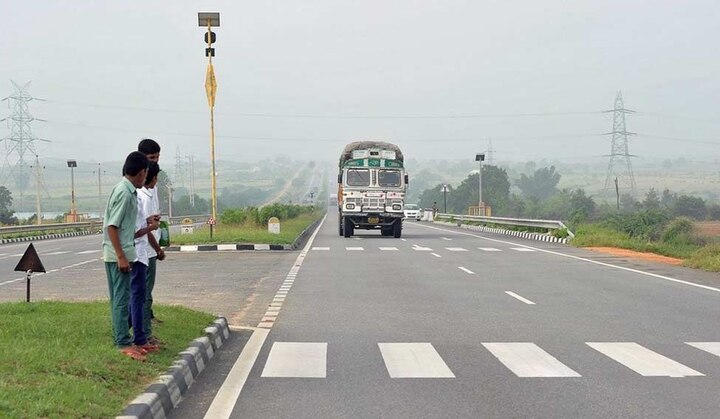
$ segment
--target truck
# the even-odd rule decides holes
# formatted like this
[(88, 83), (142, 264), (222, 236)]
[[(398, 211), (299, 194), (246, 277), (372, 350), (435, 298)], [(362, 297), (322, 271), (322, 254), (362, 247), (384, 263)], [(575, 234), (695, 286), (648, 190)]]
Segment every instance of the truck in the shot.
[(408, 176), (405, 169), (403, 154), (397, 145), (382, 141), (356, 141), (345, 146), (339, 158), (338, 191), (338, 231), (340, 236), (351, 237), (356, 229), (380, 230), (382, 236), (401, 237), (404, 212), (404, 203), (408, 182)]

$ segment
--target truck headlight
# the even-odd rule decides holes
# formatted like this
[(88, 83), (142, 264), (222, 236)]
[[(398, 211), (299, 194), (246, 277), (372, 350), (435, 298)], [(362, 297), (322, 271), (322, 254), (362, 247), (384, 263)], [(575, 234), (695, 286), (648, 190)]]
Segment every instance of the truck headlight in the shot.
[(392, 207), (393, 210), (398, 211), (402, 209), (402, 205), (400, 204), (393, 204)]
[(346, 209), (350, 210), (354, 210), (355, 208), (355, 204), (353, 203), (347, 203), (346, 205)]

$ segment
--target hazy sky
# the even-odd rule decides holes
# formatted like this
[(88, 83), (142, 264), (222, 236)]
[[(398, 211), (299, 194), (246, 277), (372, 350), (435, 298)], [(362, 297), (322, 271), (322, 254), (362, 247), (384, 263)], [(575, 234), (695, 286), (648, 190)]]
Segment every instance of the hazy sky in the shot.
[[(217, 157), (238, 160), (265, 158), (281, 153), (303, 158), (335, 159), (346, 142), (356, 139), (386, 139), (400, 144), (406, 156), (418, 158), (470, 158), (492, 138), (497, 160), (596, 158), (610, 151), (610, 138), (597, 135), (612, 130), (612, 115), (599, 112), (612, 107), (617, 90), (622, 89), (627, 107), (639, 112), (628, 117), (628, 130), (642, 134), (631, 139), (630, 152), (647, 158), (684, 157), (714, 162), (720, 149), (720, 59), (718, 55), (720, 3), (716, 1), (564, 1), (554, 0), (536, 1), (369, 1), (326, 0), (280, 1), (0, 1), (3, 29), (0, 39), (0, 98), (12, 93), (11, 79), (21, 83), (32, 81), (30, 93), (48, 101), (31, 103), (32, 114), (48, 123), (33, 123), (34, 133), (53, 142), (38, 147), (41, 157), (120, 161), (144, 135), (160, 140), (167, 158), (177, 150), (207, 161), (209, 121), (204, 86), (206, 64), (202, 30), (197, 23), (197, 11), (220, 11), (215, 63), (219, 86), (216, 110)], [(10, 131), (0, 124), (0, 138)], [(2, 103), (1, 117), (11, 111)]]

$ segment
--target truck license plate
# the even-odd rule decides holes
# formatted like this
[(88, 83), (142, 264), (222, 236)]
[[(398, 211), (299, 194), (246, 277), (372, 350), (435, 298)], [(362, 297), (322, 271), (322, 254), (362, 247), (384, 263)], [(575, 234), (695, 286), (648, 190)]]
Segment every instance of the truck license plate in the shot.
[(368, 223), (371, 224), (378, 224), (379, 222), (379, 217), (368, 217)]

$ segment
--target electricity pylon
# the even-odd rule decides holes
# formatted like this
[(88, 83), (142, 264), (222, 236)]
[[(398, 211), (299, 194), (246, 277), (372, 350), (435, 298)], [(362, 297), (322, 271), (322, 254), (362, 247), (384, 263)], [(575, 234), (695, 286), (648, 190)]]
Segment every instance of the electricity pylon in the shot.
[(12, 178), (16, 187), (19, 188), (19, 204), (18, 209), (22, 210), (25, 190), (29, 183), (30, 171), (25, 169), (30, 166), (26, 160), (26, 156), (36, 156), (35, 141), (49, 141), (36, 137), (32, 134), (31, 123), (36, 120), (43, 121), (42, 119), (34, 118), (29, 111), (28, 103), (34, 100), (42, 100), (31, 96), (28, 91), (30, 81), (22, 86), (11, 80), (15, 90), (11, 96), (1, 99), (8, 102), (12, 113), (1, 121), (6, 121), (10, 132), (9, 136), (0, 139), (4, 144), (5, 157), (0, 177), (5, 185)]
[[(604, 189), (606, 194), (610, 195), (617, 186), (618, 195), (624, 192), (634, 196), (636, 192), (636, 185), (632, 167), (631, 158), (636, 156), (629, 154), (628, 137), (636, 134), (626, 130), (625, 114), (630, 114), (635, 112), (624, 107), (622, 92), (618, 91), (615, 101), (614, 109), (605, 112), (613, 112), (613, 131), (605, 134), (612, 135), (611, 153), (607, 156), (609, 160)], [(617, 183), (614, 181), (617, 177)]]

